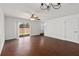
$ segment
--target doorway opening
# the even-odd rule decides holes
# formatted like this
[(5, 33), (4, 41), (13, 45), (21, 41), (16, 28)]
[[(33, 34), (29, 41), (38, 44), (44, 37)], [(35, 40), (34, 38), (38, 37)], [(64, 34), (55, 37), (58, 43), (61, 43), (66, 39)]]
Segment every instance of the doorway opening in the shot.
[(30, 36), (30, 27), (28, 23), (23, 24), (25, 23), (19, 25), (19, 37), (25, 37)]

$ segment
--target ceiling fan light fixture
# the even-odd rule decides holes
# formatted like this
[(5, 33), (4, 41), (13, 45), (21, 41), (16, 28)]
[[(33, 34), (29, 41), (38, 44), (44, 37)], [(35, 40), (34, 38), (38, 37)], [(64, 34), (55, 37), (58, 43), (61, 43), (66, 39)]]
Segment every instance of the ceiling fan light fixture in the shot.
[(52, 4), (52, 7), (55, 9), (59, 9), (61, 6), (61, 4), (59, 3), (54, 3), (56, 4)]
[(40, 5), (41, 10), (46, 10), (50, 9), (51, 5), (54, 9), (58, 9), (62, 6), (61, 5), (60, 3), (41, 3), (41, 7)]
[(40, 20), (39, 17), (34, 14), (32, 14), (32, 17), (31, 15), (30, 20)]
[(57, 4), (60, 5), (60, 3)]
[(34, 20), (36, 19), (30, 18), (30, 20)]
[(43, 6), (43, 3), (40, 4)]
[(47, 4), (45, 3), (41, 3), (40, 9), (45, 10), (47, 9)]

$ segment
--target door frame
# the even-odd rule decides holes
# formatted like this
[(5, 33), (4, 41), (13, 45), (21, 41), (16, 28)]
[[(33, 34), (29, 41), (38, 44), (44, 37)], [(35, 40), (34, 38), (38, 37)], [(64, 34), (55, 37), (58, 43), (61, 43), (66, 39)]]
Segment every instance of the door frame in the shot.
[(15, 29), (18, 29), (17, 32), (17, 37), (19, 40), (19, 35), (20, 31), (19, 31), (19, 25), (25, 23), (25, 24), (28, 23), (29, 25), (30, 32), (29, 33), (30, 35), (28, 36), (31, 36), (31, 27), (29, 23), (30, 22), (18, 22), (17, 26), (15, 27), (18, 27), (18, 28)]

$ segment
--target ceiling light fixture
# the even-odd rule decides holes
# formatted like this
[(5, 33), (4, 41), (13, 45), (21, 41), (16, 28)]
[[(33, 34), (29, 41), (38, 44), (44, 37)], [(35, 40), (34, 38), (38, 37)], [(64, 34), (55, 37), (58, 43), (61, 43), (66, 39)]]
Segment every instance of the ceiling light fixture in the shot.
[(41, 7), (40, 5), (41, 10), (48, 10), (52, 7), (55, 9), (59, 9), (61, 6), (61, 4), (59, 3), (41, 3)]

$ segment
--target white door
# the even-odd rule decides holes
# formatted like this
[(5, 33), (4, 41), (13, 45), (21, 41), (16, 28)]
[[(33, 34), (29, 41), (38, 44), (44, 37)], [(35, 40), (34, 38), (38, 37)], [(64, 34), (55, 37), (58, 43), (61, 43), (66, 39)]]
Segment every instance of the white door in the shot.
[(40, 20), (35, 20), (37, 21), (30, 21), (31, 34), (32, 35), (40, 35), (41, 31), (41, 27)]
[(2, 11), (0, 9), (0, 55), (3, 47), (4, 41), (5, 40), (4, 37), (4, 17)]
[(74, 17), (70, 17), (66, 19), (66, 38), (69, 42), (70, 41), (74, 42), (79, 43), (78, 36), (78, 19), (76, 17), (72, 18)]

